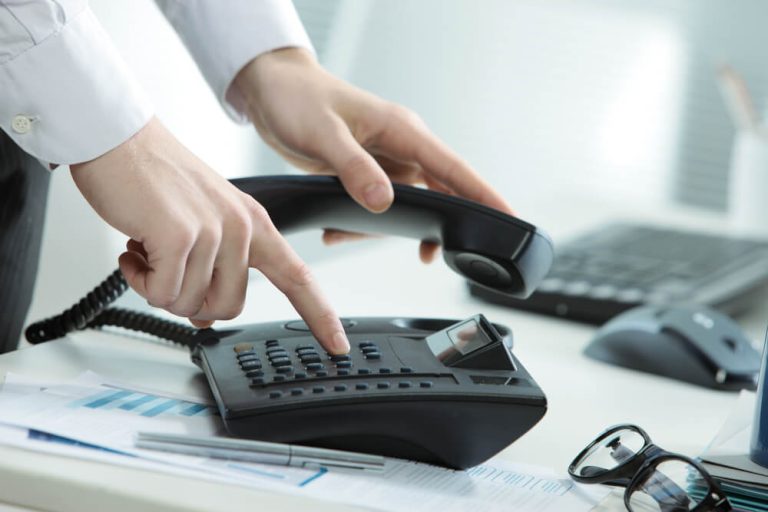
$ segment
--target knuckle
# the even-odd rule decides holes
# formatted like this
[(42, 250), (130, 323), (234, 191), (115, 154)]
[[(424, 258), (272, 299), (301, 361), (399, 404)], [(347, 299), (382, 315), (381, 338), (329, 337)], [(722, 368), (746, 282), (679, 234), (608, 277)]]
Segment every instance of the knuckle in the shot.
[(237, 237), (245, 237), (249, 236), (251, 229), (251, 217), (246, 209), (242, 208), (237, 208), (228, 215), (228, 230)]
[(218, 310), (216, 315), (219, 319), (226, 320), (230, 320), (235, 318), (240, 315), (243, 310), (244, 306), (244, 302), (241, 302), (224, 305)]
[(411, 125), (416, 127), (420, 127), (424, 126), (424, 121), (417, 113), (399, 104), (390, 104), (389, 108), (389, 116), (393, 123)]
[(164, 309), (165, 309), (174, 314), (173, 307), (178, 298), (176, 294), (160, 291), (153, 291), (149, 290), (147, 299), (150, 305)]
[(357, 173), (363, 171), (369, 167), (369, 160), (366, 154), (357, 152), (351, 156), (347, 159), (344, 165), (344, 171), (351, 173)]
[(196, 230), (187, 224), (182, 224), (173, 229), (173, 235), (168, 239), (168, 243), (174, 251), (179, 253), (187, 251), (193, 246), (197, 237)]
[(252, 199), (246, 203), (248, 215), (253, 226), (258, 228), (263, 229), (272, 225), (272, 222), (268, 212), (262, 205), (254, 200)]
[(304, 261), (292, 263), (288, 269), (287, 276), (288, 274), (289, 281), (292, 287), (297, 289), (306, 288), (312, 285), (314, 278), (311, 269)]
[(198, 306), (182, 305), (184, 306), (174, 307), (169, 311), (178, 316), (187, 318), (191, 318), (197, 315), (201, 309), (202, 305)]
[(203, 227), (198, 234), (198, 243), (201, 243), (212, 246), (217, 246), (220, 244), (222, 237), (222, 233), (221, 228), (218, 224), (210, 223)]

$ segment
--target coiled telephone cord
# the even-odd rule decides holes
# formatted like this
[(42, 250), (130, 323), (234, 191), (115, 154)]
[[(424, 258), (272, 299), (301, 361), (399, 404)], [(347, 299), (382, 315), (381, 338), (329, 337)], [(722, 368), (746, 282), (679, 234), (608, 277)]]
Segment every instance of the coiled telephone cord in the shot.
[(118, 268), (109, 276), (78, 302), (61, 314), (30, 324), (25, 331), (25, 338), (33, 345), (62, 337), (71, 332), (88, 328), (99, 328), (103, 326), (114, 326), (145, 333), (188, 347), (194, 346), (193, 338), (199, 329), (176, 322), (163, 319), (147, 314), (120, 308), (107, 307), (127, 290), (128, 284)]

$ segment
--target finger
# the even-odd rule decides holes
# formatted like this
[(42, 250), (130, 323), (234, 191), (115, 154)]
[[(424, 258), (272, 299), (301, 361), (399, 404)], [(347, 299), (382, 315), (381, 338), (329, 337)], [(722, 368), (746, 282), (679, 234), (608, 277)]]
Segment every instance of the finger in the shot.
[(202, 320), (192, 319), (193, 318), (189, 319), (190, 323), (197, 328), (200, 329), (210, 328), (214, 323), (214, 321), (206, 320)]
[(437, 180), (427, 175), (425, 175), (424, 179), (429, 189), (446, 194), (451, 195), (455, 195), (455, 193), (449, 188)]
[(325, 245), (333, 245), (344, 242), (357, 241), (372, 238), (378, 238), (377, 236), (368, 234), (331, 229), (326, 229), (323, 233), (322, 240)]
[(126, 249), (132, 252), (136, 252), (142, 255), (146, 260), (147, 254), (142, 243), (133, 239), (128, 239), (126, 245)]
[(120, 269), (129, 286), (142, 297), (148, 300), (148, 295), (144, 277), (151, 269), (145, 258), (141, 253), (134, 251), (127, 251), (119, 256), (118, 260)]
[(187, 259), (194, 243), (194, 238), (191, 234), (177, 231), (173, 235), (161, 249), (155, 249), (144, 244), (144, 249), (146, 250), (148, 267), (137, 274), (133, 279), (143, 282), (138, 286), (146, 291), (146, 298), (151, 305), (164, 308), (171, 306), (179, 297), (183, 281)]
[(389, 178), (376, 161), (355, 139), (344, 122), (337, 118), (334, 127), (318, 138), (318, 145), (316, 150), (320, 157), (335, 169), (343, 185), (352, 198), (364, 207), (375, 213), (383, 212), (391, 205), (394, 195)]
[(221, 236), (217, 230), (201, 231), (187, 259), (182, 286), (178, 298), (168, 309), (172, 313), (189, 318), (196, 317), (203, 306), (213, 277), (214, 264), (221, 242)]
[(229, 234), (222, 242), (220, 251), (214, 266), (213, 278), (203, 307), (195, 316), (194, 321), (225, 319), (232, 319), (239, 315), (244, 306), (248, 281), (248, 256), (251, 239), (249, 225)]
[(413, 161), (419, 164), (427, 174), (461, 196), (509, 213), (513, 210), (502, 197), (471, 168), (468, 164), (428, 130), (425, 125), (410, 112), (401, 108), (391, 108), (384, 128), (377, 136), (374, 142), (378, 150), (397, 160)]
[(390, 157), (386, 155), (376, 154), (374, 150), (371, 153), (392, 182), (402, 184), (414, 186), (426, 184), (424, 172), (418, 164), (411, 162), (402, 162)]
[(288, 299), (310, 328), (316, 339), (332, 354), (349, 353), (349, 343), (342, 327), (340, 320), (319, 288), (308, 267), (293, 250), (270, 222), (269, 226), (265, 226), (260, 236), (255, 236), (251, 246), (250, 265), (260, 270)]
[(440, 245), (433, 242), (421, 241), (419, 249), (419, 256), (421, 261), (426, 264), (432, 263), (435, 259), (440, 249)]

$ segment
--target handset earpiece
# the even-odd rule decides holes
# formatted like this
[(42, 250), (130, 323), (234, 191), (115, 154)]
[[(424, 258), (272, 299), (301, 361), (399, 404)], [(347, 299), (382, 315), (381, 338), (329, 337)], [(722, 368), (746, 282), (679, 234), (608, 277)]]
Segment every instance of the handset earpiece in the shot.
[(548, 236), (531, 224), (493, 209), (468, 200), (416, 187), (394, 184), (395, 200), (389, 210), (380, 214), (371, 213), (359, 205), (347, 194), (338, 178), (326, 176), (265, 176), (231, 180), (236, 186), (253, 197), (266, 208), (273, 222), (281, 232), (286, 233), (318, 228), (400, 236), (439, 243), (442, 247), (444, 258), (449, 267), (472, 282), (520, 298), (528, 297), (548, 272), (553, 259), (553, 246)]

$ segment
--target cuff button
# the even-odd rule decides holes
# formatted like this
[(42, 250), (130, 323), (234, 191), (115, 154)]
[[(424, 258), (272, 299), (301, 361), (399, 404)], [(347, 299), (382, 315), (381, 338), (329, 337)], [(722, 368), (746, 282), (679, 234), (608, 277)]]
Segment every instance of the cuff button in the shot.
[(32, 125), (32, 121), (30, 117), (22, 115), (17, 115), (12, 118), (11, 126), (14, 132), (18, 134), (25, 134), (29, 132)]

